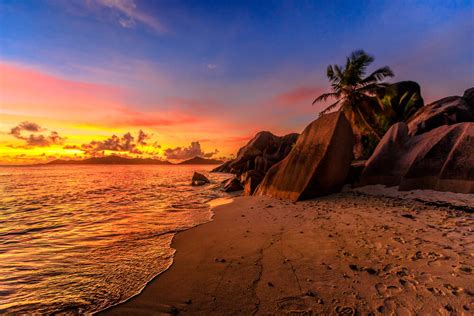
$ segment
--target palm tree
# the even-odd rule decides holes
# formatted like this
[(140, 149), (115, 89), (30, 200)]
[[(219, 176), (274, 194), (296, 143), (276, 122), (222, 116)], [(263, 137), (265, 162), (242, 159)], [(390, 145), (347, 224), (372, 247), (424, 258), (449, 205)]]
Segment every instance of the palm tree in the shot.
[(374, 61), (374, 57), (361, 50), (356, 50), (347, 58), (345, 67), (338, 65), (329, 65), (327, 69), (327, 76), (331, 82), (332, 92), (323, 94), (314, 100), (312, 104), (330, 99), (336, 99), (336, 101), (319, 113), (323, 115), (340, 105), (339, 111), (352, 112), (358, 119), (358, 125), (363, 125), (376, 135), (379, 140), (380, 136), (368, 122), (361, 108), (362, 102), (374, 96), (378, 89), (387, 86), (382, 81), (387, 77), (393, 77), (394, 75), (391, 69), (386, 66), (376, 70), (364, 78), (368, 66)]

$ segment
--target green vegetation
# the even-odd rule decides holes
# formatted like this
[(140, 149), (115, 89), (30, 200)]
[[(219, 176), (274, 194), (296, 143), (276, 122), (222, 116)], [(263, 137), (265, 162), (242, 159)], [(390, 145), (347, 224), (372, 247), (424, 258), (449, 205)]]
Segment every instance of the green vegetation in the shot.
[(387, 85), (381, 82), (387, 77), (393, 77), (394, 75), (391, 69), (387, 66), (377, 69), (365, 78), (366, 68), (374, 61), (374, 57), (361, 50), (354, 51), (347, 59), (345, 66), (335, 65), (329, 65), (327, 69), (327, 76), (331, 84), (332, 92), (323, 94), (314, 100), (313, 104), (331, 99), (336, 99), (336, 101), (321, 112), (320, 116), (340, 106), (339, 110), (344, 111), (348, 117), (350, 121), (362, 130), (366, 130), (374, 134), (378, 140), (383, 134), (374, 120), (374, 115), (369, 112), (372, 112), (370, 107), (375, 107), (377, 112), (383, 111), (378, 102), (374, 102), (376, 93)]

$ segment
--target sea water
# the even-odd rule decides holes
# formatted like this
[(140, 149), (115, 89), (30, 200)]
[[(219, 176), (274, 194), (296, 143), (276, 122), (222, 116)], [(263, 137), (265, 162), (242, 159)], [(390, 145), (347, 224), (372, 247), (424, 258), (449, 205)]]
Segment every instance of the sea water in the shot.
[[(89, 313), (98, 311), (121, 302), (140, 292), (147, 282), (171, 265), (174, 251), (169, 245), (175, 233), (210, 220), (211, 214), (208, 201), (226, 195), (220, 189), (220, 182), (230, 175), (207, 173), (213, 166), (94, 165), (74, 166), (8, 167), (0, 167), (0, 313)], [(210, 185), (195, 187), (189, 185), (194, 171), (204, 172), (212, 180)]]

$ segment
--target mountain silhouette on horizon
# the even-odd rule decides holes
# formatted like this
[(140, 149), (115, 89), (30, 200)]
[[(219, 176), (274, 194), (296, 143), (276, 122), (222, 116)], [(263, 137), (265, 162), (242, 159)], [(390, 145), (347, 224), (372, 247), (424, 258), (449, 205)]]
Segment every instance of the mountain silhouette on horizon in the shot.
[(114, 155), (102, 157), (94, 157), (78, 160), (73, 160), (57, 159), (42, 165), (80, 165), (103, 164), (130, 165), (182, 165), (205, 164), (220, 164), (224, 162), (220, 160), (202, 158), (197, 156), (193, 158), (175, 164), (170, 162), (166, 160), (157, 159), (153, 158), (130, 158)]

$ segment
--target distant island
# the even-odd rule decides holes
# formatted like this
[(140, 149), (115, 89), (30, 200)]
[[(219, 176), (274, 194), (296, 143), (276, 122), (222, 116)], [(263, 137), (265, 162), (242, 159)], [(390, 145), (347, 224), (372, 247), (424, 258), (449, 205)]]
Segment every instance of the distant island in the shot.
[(197, 156), (193, 158), (186, 160), (176, 164), (170, 162), (166, 160), (157, 159), (151, 158), (128, 158), (115, 155), (109, 155), (111, 156), (99, 157), (95, 157), (77, 160), (71, 160), (57, 159), (52, 161), (45, 164), (38, 164), (41, 165), (81, 165), (104, 164), (127, 165), (184, 165), (207, 164), (221, 164), (224, 162), (220, 160), (202, 158)]
[(213, 159), (201, 158), (203, 157), (196, 156), (196, 157), (180, 162), (179, 165), (188, 165), (207, 164), (220, 164), (224, 163), (224, 161)]

